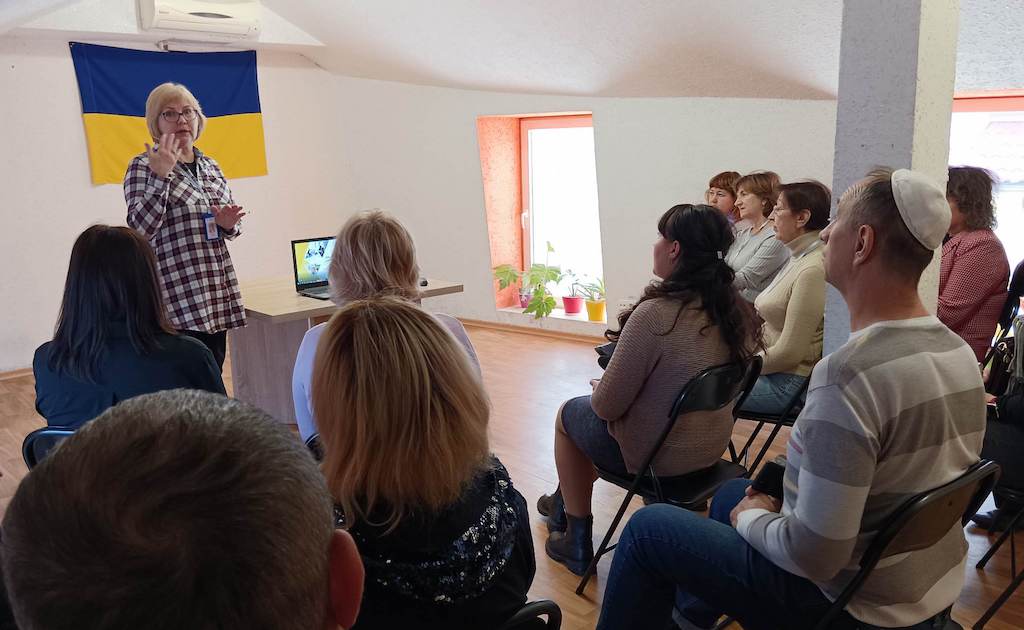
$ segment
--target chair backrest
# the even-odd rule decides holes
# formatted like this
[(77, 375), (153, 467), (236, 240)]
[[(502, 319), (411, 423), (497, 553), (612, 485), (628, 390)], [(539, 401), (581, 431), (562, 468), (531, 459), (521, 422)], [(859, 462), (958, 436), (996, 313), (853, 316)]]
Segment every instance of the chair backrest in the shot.
[(675, 401), (668, 415), (668, 420), (654, 444), (643, 465), (639, 470), (645, 472), (650, 471), (651, 476), (656, 477), (651, 466), (658, 452), (674, 426), (679, 416), (690, 412), (721, 409), (732, 402), (745, 399), (755, 383), (760, 372), (762, 361), (760, 356), (754, 356), (748, 364), (728, 364), (707, 368), (695, 376), (685, 385)]
[(711, 411), (720, 409), (741, 397), (740, 404), (749, 393), (760, 372), (762, 361), (761, 356), (756, 356), (746, 365), (733, 363), (707, 368), (691, 379), (682, 389), (669, 413), (669, 419), (673, 420), (683, 414), (698, 411)]
[[(532, 602), (528, 602), (507, 621), (498, 630), (525, 630), (529, 628), (546, 628), (552, 630), (560, 630), (562, 615), (559, 606), (551, 600), (540, 600)], [(540, 620), (542, 616), (547, 618), (546, 623)]]
[(29, 433), (23, 441), (22, 452), (23, 458), (29, 470), (35, 467), (49, 452), (57, 444), (74, 433), (73, 429), (57, 427), (45, 427)]
[(1018, 311), (1021, 297), (1024, 296), (1024, 260), (1016, 266), (1013, 272), (1010, 280), (1006, 302), (1005, 302), (998, 322), (1001, 329), (1006, 330), (1010, 325)]
[(858, 572), (835, 601), (828, 614), (816, 627), (823, 628), (844, 608), (881, 559), (891, 556), (931, 547), (947, 535), (958, 519), (963, 527), (980, 507), (997, 482), (1000, 470), (999, 465), (987, 460), (981, 460), (969, 468), (960, 476), (947, 484), (911, 497), (896, 510), (879, 529), (871, 543), (862, 555)]

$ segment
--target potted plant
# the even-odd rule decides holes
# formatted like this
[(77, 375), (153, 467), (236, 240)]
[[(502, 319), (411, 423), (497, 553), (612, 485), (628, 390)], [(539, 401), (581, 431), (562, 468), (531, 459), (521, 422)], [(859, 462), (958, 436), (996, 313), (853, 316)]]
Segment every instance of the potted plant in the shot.
[[(520, 292), (520, 304), (525, 313), (532, 313), (536, 320), (550, 315), (557, 304), (548, 287), (549, 283), (558, 283), (563, 277), (560, 267), (547, 265), (547, 258), (544, 264), (536, 263), (531, 265), (528, 270), (521, 272), (511, 265), (506, 264), (497, 266), (493, 270), (494, 276), (499, 282), (499, 288), (504, 289), (517, 283), (521, 283)], [(551, 245), (547, 242), (547, 252), (551, 254), (554, 250)]]
[[(508, 263), (493, 268), (494, 277), (498, 280), (500, 289), (505, 289), (510, 286), (519, 284), (525, 274)], [(531, 294), (527, 287), (524, 285), (519, 287), (518, 294), (520, 307), (525, 309), (528, 305)]]
[(551, 266), (544, 264), (534, 263), (524, 275), (523, 287), (529, 290), (530, 296), (529, 301), (523, 313), (532, 313), (536, 320), (550, 315), (557, 303), (548, 288), (549, 283), (558, 283), (563, 274), (558, 266)]
[(606, 295), (605, 286), (602, 278), (598, 277), (594, 282), (585, 284), (581, 287), (583, 295), (586, 299), (586, 307), (589, 321), (600, 322), (605, 321), (606, 307)]
[(583, 287), (578, 281), (577, 275), (568, 269), (559, 279), (558, 283), (566, 279), (570, 279), (569, 288), (569, 295), (562, 296), (564, 311), (567, 314), (580, 314), (583, 308), (584, 296), (580, 294)]

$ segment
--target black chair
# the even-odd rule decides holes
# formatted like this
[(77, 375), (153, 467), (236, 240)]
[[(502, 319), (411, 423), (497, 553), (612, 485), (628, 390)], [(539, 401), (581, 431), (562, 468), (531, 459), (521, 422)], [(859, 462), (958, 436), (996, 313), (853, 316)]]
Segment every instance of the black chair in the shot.
[[(526, 630), (534, 628), (547, 628), (553, 630), (560, 630), (562, 615), (559, 606), (551, 600), (539, 600), (527, 603), (499, 628), (499, 630)], [(546, 622), (540, 618), (546, 617)]]
[(895, 555), (931, 547), (943, 538), (958, 519), (963, 527), (974, 516), (994, 487), (1000, 472), (999, 465), (987, 460), (980, 460), (956, 479), (942, 486), (910, 498), (890, 516), (880, 528), (860, 559), (860, 568), (814, 629), (826, 630), (847, 605), (869, 576), (879, 561)]
[(767, 414), (738, 410), (736, 415), (740, 418), (757, 422), (755, 428), (738, 454), (734, 454), (734, 461), (738, 462), (745, 461), (756, 438), (766, 424), (772, 425), (772, 430), (751, 464), (747, 467), (749, 476), (754, 474), (776, 438), (783, 427), (792, 427), (802, 409), (804, 395), (808, 389), (810, 377), (808, 376), (804, 380), (801, 386), (787, 402), (779, 414)]
[(622, 475), (594, 466), (600, 478), (628, 490), (614, 518), (576, 590), (576, 595), (581, 595), (595, 571), (601, 556), (614, 549), (616, 545), (608, 545), (634, 495), (639, 495), (648, 501), (667, 503), (691, 510), (701, 510), (721, 485), (730, 480), (747, 475), (747, 469), (736, 462), (721, 459), (709, 468), (674, 477), (659, 477), (653, 467), (653, 462), (679, 417), (690, 412), (718, 410), (735, 401), (734, 413), (746, 398), (758, 377), (762, 362), (761, 357), (754, 357), (747, 366), (730, 364), (708, 368), (689, 381), (676, 399), (668, 415), (668, 420), (640, 469), (641, 473), (634, 475)]
[(60, 442), (74, 433), (73, 429), (61, 427), (45, 427), (29, 433), (23, 441), (22, 452), (23, 458), (29, 470), (33, 468), (46, 457), (50, 450)]
[[(815, 627), (815, 630), (827, 630), (829, 626), (844, 609), (869, 576), (879, 561), (887, 557), (926, 548), (935, 544), (947, 534), (957, 518), (963, 527), (975, 515), (998, 480), (1000, 469), (998, 465), (988, 460), (980, 460), (956, 479), (942, 486), (911, 497), (892, 513), (880, 528), (860, 559), (860, 568)], [(714, 625), (714, 630), (721, 630), (735, 623), (731, 616)], [(960, 629), (960, 625), (950, 619), (947, 623), (946, 630)]]
[(1024, 294), (1024, 260), (1017, 265), (1012, 274), (1008, 288), (1008, 294), (999, 318), (998, 323), (999, 327), (1003, 330), (1007, 330), (1018, 313), (1020, 304), (1020, 299)]
[(324, 453), (321, 440), (318, 433), (314, 433), (310, 437), (306, 439), (305, 444), (310, 451), (317, 462), (321, 462), (323, 459)]
[(976, 565), (976, 569), (983, 569), (1009, 536), (1010, 542), (1011, 574), (1011, 582), (973, 626), (973, 630), (982, 630), (986, 624), (1024, 581), (1024, 567), (1018, 572), (1016, 564), (1016, 553), (1014, 532), (1019, 523), (1024, 521), (1024, 491), (1007, 488), (997, 488), (992, 492), (1008, 504), (1017, 506), (1017, 512), (1010, 519), (1006, 529)]

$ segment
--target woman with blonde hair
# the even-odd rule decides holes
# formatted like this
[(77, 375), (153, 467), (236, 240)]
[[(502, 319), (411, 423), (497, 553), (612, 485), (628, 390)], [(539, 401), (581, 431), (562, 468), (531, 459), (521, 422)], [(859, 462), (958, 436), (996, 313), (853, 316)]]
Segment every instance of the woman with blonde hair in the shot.
[(240, 220), (245, 214), (235, 201), (217, 162), (193, 145), (204, 129), (206, 119), (196, 98), (184, 85), (165, 82), (153, 89), (147, 99), (145, 108), (147, 127), (155, 145), (145, 144), (145, 151), (131, 160), (122, 185), (127, 205), (127, 224), (143, 235), (151, 244), (156, 256), (162, 291), (172, 326), (180, 333), (196, 338), (210, 348), (220, 368), (225, 360), (227, 330), (245, 326), (245, 315), (237, 280), (226, 242), (240, 235)]
[(314, 407), (324, 450), (323, 472), (337, 505), (338, 524), (354, 536), (366, 569), (366, 588), (356, 628), (496, 628), (524, 604), (536, 568), (525, 500), (512, 485), (505, 467), (490, 453), (487, 434), (489, 403), (479, 376), (459, 343), (436, 319), (407, 301), (393, 296), (351, 302), (332, 317), (317, 349), (312, 387)]
[(774, 226), (769, 219), (779, 194), (780, 179), (776, 173), (769, 171), (751, 173), (740, 178), (735, 182), (736, 194), (735, 206), (741, 219), (748, 223), (736, 231), (735, 239), (726, 256), (726, 261), (735, 272), (734, 284), (744, 299), (752, 303), (770, 283), (789, 258), (784, 244), (776, 237)]
[[(343, 226), (337, 236), (328, 271), (331, 300), (340, 307), (351, 301), (384, 295), (391, 295), (419, 304), (419, 269), (412, 237), (400, 222), (388, 213), (376, 209), (355, 214)], [(327, 324), (321, 324), (311, 328), (304, 336), (297, 354), (293, 372), (293, 402), (299, 431), (304, 441), (317, 432), (310, 392), (315, 351)], [(475, 351), (462, 324), (456, 318), (443, 314), (434, 314), (435, 318), (449, 330), (461, 344), (479, 374), (479, 366)]]

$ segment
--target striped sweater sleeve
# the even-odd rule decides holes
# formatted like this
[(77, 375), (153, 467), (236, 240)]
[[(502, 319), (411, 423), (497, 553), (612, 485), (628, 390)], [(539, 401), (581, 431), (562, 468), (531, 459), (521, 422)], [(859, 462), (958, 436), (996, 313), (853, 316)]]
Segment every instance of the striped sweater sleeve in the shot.
[[(875, 473), (879, 444), (874, 431), (868, 431), (856, 410), (865, 408), (849, 399), (837, 384), (823, 384), (817, 388), (813, 382), (799, 426), (792, 433), (789, 448), (789, 466), (787, 478), (795, 473), (798, 489), (794, 505), (785, 505), (782, 515), (758, 509), (741, 512), (736, 529), (752, 546), (775, 564), (792, 573), (820, 582), (831, 580), (850, 562), (857, 542), (866, 503)], [(829, 371), (815, 369), (815, 375), (824, 375)], [(787, 498), (792, 496), (787, 487)]]

